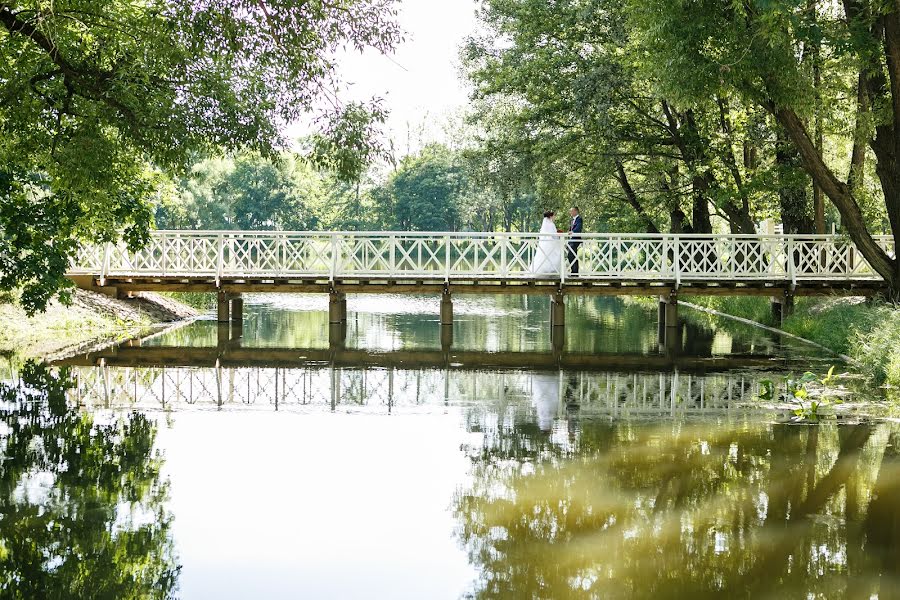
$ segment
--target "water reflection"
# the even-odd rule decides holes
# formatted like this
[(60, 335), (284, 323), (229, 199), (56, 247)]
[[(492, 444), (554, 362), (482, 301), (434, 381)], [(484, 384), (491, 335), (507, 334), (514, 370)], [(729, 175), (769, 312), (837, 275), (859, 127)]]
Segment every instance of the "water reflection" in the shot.
[[(453, 349), (463, 351), (496, 352), (534, 352), (549, 351), (554, 348), (549, 321), (549, 299), (543, 296), (504, 296), (490, 297), (459, 295), (454, 300)], [(439, 301), (437, 297), (400, 295), (396, 296), (350, 295), (348, 299), (349, 318), (340, 345), (350, 349), (363, 349), (371, 351), (434, 350), (442, 347), (439, 331)], [(648, 355), (662, 352), (655, 307), (625, 302), (618, 298), (596, 297), (573, 297), (568, 300), (564, 347), (568, 352)], [(240, 331), (241, 345), (250, 348), (296, 348), (327, 349), (331, 335), (327, 315), (327, 298), (314, 296), (282, 296), (271, 294), (246, 297), (244, 324)], [(679, 352), (693, 356), (718, 356), (749, 353), (783, 356), (798, 348), (807, 356), (818, 356), (818, 351), (753, 327), (731, 323), (727, 331), (713, 329), (686, 309), (682, 311), (683, 321), (678, 338)], [(211, 347), (221, 342), (220, 330), (214, 321), (199, 321), (148, 341), (152, 346)]]
[[(777, 415), (745, 408), (758, 391), (760, 373), (597, 373), (577, 371), (505, 371), (308, 366), (300, 368), (80, 367), (58, 373), (30, 365), (21, 372), (21, 385), (2, 388), (0, 555), (5, 591), (16, 597), (170, 597), (181, 578), (196, 596), (235, 597), (265, 584), (268, 598), (324, 594), (336, 584), (309, 571), (315, 556), (340, 557), (340, 571), (358, 575), (343, 596), (374, 597), (409, 583), (415, 597), (540, 598), (830, 597), (889, 598), (900, 593), (900, 517), (900, 424), (886, 423), (787, 425)], [(378, 555), (415, 557), (424, 542), (451, 568), (440, 580), (388, 560), (372, 571), (370, 553), (346, 553), (347, 544), (375, 537)], [(231, 521), (268, 487), (290, 502), (265, 502), (267, 526), (257, 527), (258, 514), (241, 526)], [(229, 564), (240, 564), (241, 577), (225, 586), (216, 572), (225, 537)], [(267, 469), (249, 485), (236, 485), (231, 475)], [(328, 447), (328, 460), (296, 460), (319, 455)], [(272, 544), (259, 559), (261, 538)], [(162, 452), (170, 456), (162, 479)], [(170, 501), (169, 477), (178, 498)]]
[(659, 424), (582, 418), (574, 428), (545, 430), (528, 417), (505, 411), (484, 411), (470, 420), (469, 428), (482, 434), (479, 441), (465, 447), (472, 463), (471, 482), (460, 487), (454, 501), (459, 537), (480, 573), (471, 595), (481, 598), (574, 598), (819, 597), (892, 598), (900, 594), (900, 521), (896, 509), (900, 504), (900, 433), (894, 424), (804, 427), (747, 420)]
[(860, 597), (897, 595), (900, 538), (900, 426), (886, 423), (787, 425), (779, 412), (758, 409), (760, 380), (778, 378), (758, 367), (809, 367), (814, 356), (765, 333), (714, 330), (685, 320), (675, 352), (659, 346), (654, 311), (616, 301), (584, 299), (571, 303), (564, 348), (551, 344), (542, 298), (503, 297), (489, 302), (476, 298), (458, 301), (452, 348), (440, 343), (437, 306), (423, 306), (424, 299), (360, 299), (340, 345), (331, 342), (323, 307), (313, 305), (299, 307), (248, 303), (248, 322), (239, 332), (207, 322), (70, 359), (60, 374), (30, 366), (20, 373), (23, 385), (3, 390), (0, 432), (0, 589), (14, 597), (167, 597), (180, 585), (186, 597), (393, 597), (426, 598)]
[(57, 373), (29, 363), (22, 370), (18, 385), (0, 384), (0, 558), (0, 587), (5, 598), (166, 598), (174, 596), (179, 572), (170, 530), (171, 516), (166, 507), (168, 484), (160, 479), (161, 458), (155, 447), (155, 426), (144, 416), (136, 413), (120, 418), (106, 418), (81, 411), (66, 397), (72, 384), (66, 371)]
[(594, 373), (571, 371), (493, 371), (445, 369), (347, 368), (324, 365), (313, 365), (299, 368), (78, 367), (71, 369), (78, 382), (70, 394), (79, 404), (96, 407), (150, 410), (204, 407), (227, 409), (302, 410), (306, 408), (365, 409), (376, 412), (434, 406), (459, 406), (474, 407), (525, 403), (532, 406), (540, 429), (548, 429), (554, 416), (575, 411), (625, 418), (633, 416), (665, 416), (724, 413), (757, 403), (761, 381), (771, 376), (757, 371), (714, 374), (651, 373)]

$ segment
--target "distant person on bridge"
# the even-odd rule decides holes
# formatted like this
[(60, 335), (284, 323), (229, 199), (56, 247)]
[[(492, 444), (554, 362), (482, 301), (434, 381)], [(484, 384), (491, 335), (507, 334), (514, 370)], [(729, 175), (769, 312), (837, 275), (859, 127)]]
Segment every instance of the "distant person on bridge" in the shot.
[(556, 234), (560, 233), (553, 220), (554, 212), (549, 210), (544, 213), (544, 217), (540, 231), (540, 235), (531, 267), (531, 272), (536, 275), (559, 275), (562, 257), (561, 241)]
[(578, 274), (579, 270), (579, 265), (577, 251), (582, 243), (582, 239), (578, 234), (582, 233), (583, 229), (583, 222), (579, 207), (575, 206), (570, 209), (571, 220), (569, 229), (570, 239), (567, 246), (568, 252), (568, 261), (571, 267), (571, 274)]

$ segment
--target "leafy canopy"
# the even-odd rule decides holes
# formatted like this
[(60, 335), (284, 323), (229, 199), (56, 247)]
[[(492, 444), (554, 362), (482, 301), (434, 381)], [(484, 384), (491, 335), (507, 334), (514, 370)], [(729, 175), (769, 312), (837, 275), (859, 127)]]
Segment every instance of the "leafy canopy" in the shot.
[(336, 51), (343, 48), (390, 50), (400, 38), (392, 0), (322, 0), (298, 3), (293, 1), (191, 0), (25, 0), (0, 4), (0, 288), (23, 287), (23, 303), (28, 310), (40, 310), (57, 291), (65, 288), (64, 271), (80, 240), (114, 241), (122, 234), (133, 248), (145, 242), (152, 220), (149, 207), (160, 184), (160, 172), (180, 172), (192, 163), (191, 157), (220, 150), (254, 150), (269, 156), (283, 141), (279, 127), (311, 111), (323, 96), (331, 98)]

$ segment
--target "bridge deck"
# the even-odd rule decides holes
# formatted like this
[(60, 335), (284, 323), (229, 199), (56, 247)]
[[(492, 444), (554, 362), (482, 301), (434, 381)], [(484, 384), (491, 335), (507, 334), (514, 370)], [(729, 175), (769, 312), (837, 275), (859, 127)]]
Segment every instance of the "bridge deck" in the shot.
[(244, 278), (214, 278), (171, 276), (142, 276), (110, 275), (106, 277), (72, 275), (73, 279), (87, 286), (103, 286), (123, 292), (222, 292), (230, 294), (253, 293), (310, 293), (379, 294), (383, 293), (438, 294), (446, 293), (487, 294), (548, 294), (661, 296), (676, 291), (681, 295), (729, 295), (770, 296), (783, 294), (787, 290), (798, 296), (831, 295), (873, 295), (885, 289), (884, 281), (868, 279), (853, 280), (803, 279), (793, 283), (788, 280), (683, 282), (665, 279), (655, 281), (568, 279), (505, 280), (499, 279), (432, 279), (420, 277), (404, 278), (369, 277), (365, 278), (303, 279), (292, 277)]
[(567, 352), (506, 352), (418, 350), (381, 352), (358, 349), (235, 347), (189, 347), (157, 346), (117, 347), (64, 359), (53, 363), (60, 366), (93, 366), (102, 363), (111, 366), (156, 367), (160, 366), (183, 367), (294, 367), (311, 364), (328, 364), (351, 367), (412, 368), (436, 368), (451, 367), (458, 370), (508, 369), (557, 370), (640, 372), (681, 370), (691, 372), (713, 372), (740, 369), (785, 369), (796, 365), (786, 359), (760, 354), (700, 357), (658, 354), (571, 353)]

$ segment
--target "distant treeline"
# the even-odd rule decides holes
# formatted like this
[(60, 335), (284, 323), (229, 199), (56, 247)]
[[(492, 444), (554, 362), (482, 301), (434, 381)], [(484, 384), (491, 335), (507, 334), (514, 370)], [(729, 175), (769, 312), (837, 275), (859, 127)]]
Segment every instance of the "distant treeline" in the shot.
[(391, 165), (379, 175), (365, 174), (357, 183), (347, 183), (295, 154), (285, 153), (271, 160), (252, 152), (230, 157), (203, 158), (195, 164), (187, 177), (175, 182), (156, 204), (155, 217), (157, 228), (273, 230), (408, 230), (416, 231), (497, 230), (530, 230), (536, 227), (542, 209), (535, 193), (524, 185), (494, 184), (471, 154), (434, 144)]

